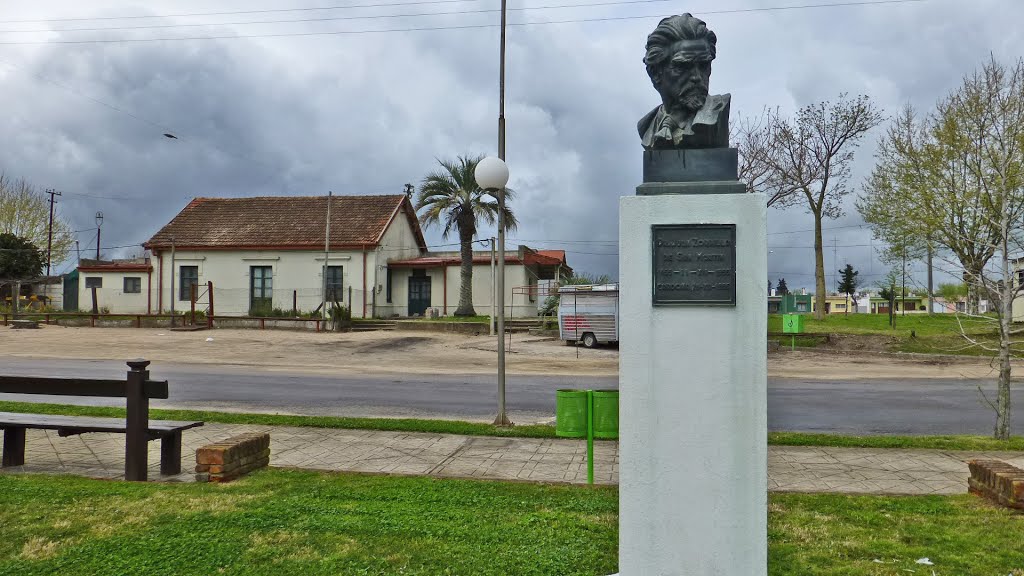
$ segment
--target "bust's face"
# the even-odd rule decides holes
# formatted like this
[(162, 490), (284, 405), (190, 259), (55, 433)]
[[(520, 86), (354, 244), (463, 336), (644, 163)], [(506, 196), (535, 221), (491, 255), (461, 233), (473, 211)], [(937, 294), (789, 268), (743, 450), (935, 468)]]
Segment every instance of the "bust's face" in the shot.
[(713, 56), (707, 42), (703, 40), (680, 40), (673, 45), (673, 54), (663, 65), (660, 76), (656, 82), (656, 87), (661, 95), (665, 108), (671, 112), (694, 113), (704, 105), (709, 93), (709, 83)]

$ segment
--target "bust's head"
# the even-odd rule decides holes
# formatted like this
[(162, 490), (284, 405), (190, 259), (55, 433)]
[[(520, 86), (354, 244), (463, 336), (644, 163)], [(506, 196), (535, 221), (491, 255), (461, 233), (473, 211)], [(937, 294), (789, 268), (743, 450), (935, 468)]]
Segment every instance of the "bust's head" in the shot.
[(686, 13), (663, 19), (652, 33), (648, 36), (644, 61), (649, 77), (661, 96), (666, 112), (692, 115), (703, 106), (708, 96), (712, 61), (715, 57), (717, 37), (703, 21)]

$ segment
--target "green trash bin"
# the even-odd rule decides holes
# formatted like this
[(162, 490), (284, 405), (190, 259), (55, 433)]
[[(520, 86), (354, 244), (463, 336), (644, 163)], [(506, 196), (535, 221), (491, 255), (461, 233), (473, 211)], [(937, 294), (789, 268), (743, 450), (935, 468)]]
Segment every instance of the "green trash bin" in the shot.
[(585, 390), (564, 389), (556, 391), (556, 437), (585, 438), (587, 434), (587, 394)]
[(610, 439), (618, 438), (619, 390), (594, 390), (593, 395), (593, 425), (595, 438)]

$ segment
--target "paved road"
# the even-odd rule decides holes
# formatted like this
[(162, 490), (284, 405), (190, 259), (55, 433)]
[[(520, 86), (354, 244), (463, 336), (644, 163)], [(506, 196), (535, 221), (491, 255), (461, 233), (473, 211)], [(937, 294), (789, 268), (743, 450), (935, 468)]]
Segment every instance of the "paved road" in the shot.
[[(441, 417), (484, 420), (492, 417), (496, 399), (493, 375), (369, 375), (363, 376), (315, 374), (259, 369), (243, 366), (179, 365), (162, 363), (153, 367), (152, 378), (170, 381), (170, 401), (155, 401), (154, 406), (327, 415)], [(768, 393), (769, 429), (779, 430), (866, 433), (929, 434), (989, 434), (995, 416), (983, 402), (976, 387), (979, 383), (991, 393), (993, 382), (964, 380), (885, 380), (819, 381), (799, 379), (771, 378)], [(617, 388), (616, 377), (509, 376), (507, 386), (508, 409), (515, 422), (549, 421), (553, 415), (555, 391), (560, 388)], [(0, 361), (0, 372), (10, 375), (49, 375), (61, 377), (121, 378), (126, 368), (122, 362), (110, 361), (4, 359)], [(117, 400), (67, 398), (61, 402), (120, 404)], [(1024, 388), (1015, 382), (1014, 405), (1024, 407)], [(1024, 434), (1024, 416), (1014, 425), (1014, 434)], [(0, 395), (0, 399), (43, 400), (26, 396)]]

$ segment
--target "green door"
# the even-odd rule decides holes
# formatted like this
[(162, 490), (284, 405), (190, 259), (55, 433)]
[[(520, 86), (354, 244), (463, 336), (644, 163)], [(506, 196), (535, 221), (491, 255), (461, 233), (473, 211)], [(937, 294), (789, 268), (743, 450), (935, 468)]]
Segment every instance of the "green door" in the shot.
[(273, 295), (272, 274), (272, 267), (268, 266), (252, 266), (250, 270), (250, 316), (265, 316), (271, 313), (273, 306), (272, 293)]
[(409, 293), (408, 312), (409, 316), (420, 315), (424, 315), (431, 303), (431, 279), (427, 276), (413, 276), (409, 278)]

